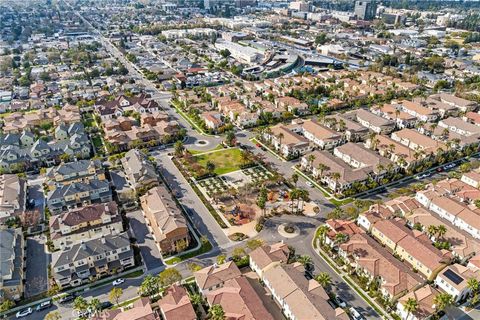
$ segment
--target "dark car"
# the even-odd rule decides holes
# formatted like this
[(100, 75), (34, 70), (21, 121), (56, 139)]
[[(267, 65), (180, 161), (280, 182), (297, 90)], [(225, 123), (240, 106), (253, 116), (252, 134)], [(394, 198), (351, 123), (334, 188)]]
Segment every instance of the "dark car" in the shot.
[(76, 295), (74, 294), (68, 294), (58, 299), (58, 301), (61, 305), (62, 304), (72, 301), (76, 298)]
[(50, 300), (43, 302), (40, 304), (36, 306), (35, 310), (38, 311), (44, 310), (50, 308), (52, 305), (52, 301)]
[(114, 305), (111, 302), (107, 301), (103, 302), (100, 305), (100, 309), (102, 310), (111, 308)]

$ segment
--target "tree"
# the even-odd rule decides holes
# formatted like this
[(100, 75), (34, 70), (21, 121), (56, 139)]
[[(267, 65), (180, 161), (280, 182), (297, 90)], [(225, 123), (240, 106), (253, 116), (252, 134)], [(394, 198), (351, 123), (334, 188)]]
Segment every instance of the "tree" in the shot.
[(297, 173), (293, 173), (291, 177), (292, 183), (293, 181), (295, 188), (298, 182), (299, 178), (299, 177)]
[(218, 265), (225, 263), (226, 259), (226, 255), (222, 254), (218, 256), (217, 256), (216, 260)]
[(443, 310), (447, 307), (453, 304), (453, 298), (450, 294), (444, 293), (439, 293), (438, 295), (434, 297), (434, 301), (437, 311)]
[(228, 49), (224, 49), (220, 51), (221, 56), (226, 59), (227, 58), (231, 55), (231, 53)]
[(439, 239), (443, 237), (446, 233), (447, 231), (447, 227), (446, 229), (445, 225), (439, 225), (437, 228), (437, 234)]
[(476, 278), (470, 278), (469, 280), (468, 278), (467, 285), (468, 289), (470, 289), (471, 293), (472, 296), (478, 293), (480, 287), (479, 282)]
[(234, 132), (230, 130), (230, 131), (227, 132), (225, 138), (225, 143), (229, 146), (233, 146), (235, 142), (236, 137), (235, 136)]
[(211, 306), (209, 312), (208, 311), (210, 318), (208, 319), (213, 320), (224, 320), (225, 318), (225, 313), (221, 305), (217, 304), (215, 304)]
[(100, 310), (101, 312), (101, 303), (99, 299), (95, 298), (94, 298), (90, 300), (88, 304), (88, 309), (92, 311), (90, 312), (93, 314), (97, 314)]
[(434, 225), (429, 225), (427, 229), (427, 233), (431, 236), (429, 237), (433, 237), (437, 232), (437, 227)]
[(327, 36), (327, 34), (323, 32), (321, 33), (320, 34), (316, 36), (315, 40), (315, 44), (319, 45), (323, 45), (324, 44), (328, 41)]
[(73, 308), (78, 311), (82, 312), (86, 310), (87, 310), (88, 306), (89, 306), (87, 301), (84, 297), (80, 296), (79, 296), (77, 297), (76, 297), (73, 303)]
[(264, 244), (264, 241), (261, 239), (251, 239), (246, 242), (246, 247), (250, 250), (252, 251), (260, 247)]
[(140, 286), (138, 290), (138, 293), (143, 296), (148, 296), (150, 297), (159, 292), (159, 278), (151, 275), (150, 274), (145, 277)]
[(246, 256), (246, 252), (244, 248), (240, 247), (238, 247), (233, 250), (232, 255), (233, 260), (237, 261)]
[(297, 262), (301, 263), (302, 265), (306, 267), (308, 265), (312, 264), (312, 258), (310, 256), (306, 255), (302, 255), (297, 258)]
[(109, 293), (109, 298), (110, 302), (117, 304), (118, 307), (119, 301), (119, 300), (123, 294), (123, 290), (122, 289), (118, 287), (113, 287)]
[(325, 288), (331, 285), (332, 282), (331, 277), (328, 273), (324, 272), (322, 272), (315, 276), (315, 280), (324, 288)]
[(195, 293), (191, 295), (190, 296), (190, 300), (195, 307), (198, 307), (202, 305), (204, 301), (203, 296), (199, 293)]
[(0, 304), (0, 312), (3, 312), (8, 310), (14, 307), (15, 305), (16, 304), (12, 301), (7, 299)]
[(416, 311), (418, 307), (418, 301), (413, 298), (408, 298), (404, 305), (404, 308), (407, 313), (407, 315), (406, 319), (408, 319), (410, 315)]
[(320, 178), (323, 177), (323, 173), (326, 171), (330, 170), (330, 168), (326, 165), (322, 163), (319, 163), (318, 168), (317, 166), (318, 173), (319, 171), (319, 176)]
[(321, 243), (323, 244), (325, 240), (325, 237), (327, 233), (330, 229), (327, 225), (323, 225), (318, 228), (317, 233)]
[(175, 154), (179, 157), (182, 155), (185, 150), (185, 148), (183, 142), (179, 141), (176, 141), (174, 145)]
[(177, 269), (173, 268), (168, 268), (163, 271), (158, 275), (159, 281), (161, 286), (169, 286), (173, 284), (182, 280), (182, 277), (180, 273)]
[(212, 161), (208, 160), (206, 164), (206, 168), (209, 174), (213, 174), (215, 169), (215, 165)]
[(62, 318), (59, 312), (57, 311), (53, 311), (49, 312), (45, 317), (44, 320), (60, 320)]

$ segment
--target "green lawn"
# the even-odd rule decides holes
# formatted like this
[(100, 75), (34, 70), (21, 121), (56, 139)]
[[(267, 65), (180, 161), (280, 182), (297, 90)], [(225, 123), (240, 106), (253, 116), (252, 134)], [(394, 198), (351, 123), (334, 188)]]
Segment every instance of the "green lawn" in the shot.
[(176, 264), (186, 260), (205, 253), (209, 252), (212, 248), (212, 246), (210, 242), (205, 242), (204, 244), (203, 242), (199, 249), (188, 253), (178, 255), (178, 256), (168, 259), (164, 260), (165, 264), (170, 265)]
[(233, 149), (228, 149), (201, 155), (196, 156), (195, 158), (198, 164), (205, 168), (208, 161), (214, 162), (215, 166), (215, 170), (214, 172), (218, 175), (220, 175), (239, 170), (242, 163), (241, 150), (237, 148), (231, 148)]
[(207, 150), (202, 150), (188, 149), (188, 150), (192, 155), (196, 155), (202, 153), (218, 150), (224, 149), (224, 147), (220, 144), (215, 147), (215, 148)]
[(95, 137), (92, 137), (93, 145), (94, 143), (95, 148), (97, 148), (97, 150), (103, 147), (103, 145), (101, 137), (97, 136), (93, 136)]

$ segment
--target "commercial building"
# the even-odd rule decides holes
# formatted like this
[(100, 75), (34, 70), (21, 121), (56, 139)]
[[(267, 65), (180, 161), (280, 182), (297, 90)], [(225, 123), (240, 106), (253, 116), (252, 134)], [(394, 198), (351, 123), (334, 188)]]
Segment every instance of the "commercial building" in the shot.
[(355, 5), (354, 12), (357, 18), (357, 19), (364, 20), (372, 20), (375, 18), (376, 14), (377, 6), (375, 0), (363, 0), (359, 1), (355, 1)]
[(236, 43), (228, 41), (217, 41), (215, 44), (216, 49), (220, 51), (221, 50), (228, 50), (233, 58), (241, 62), (249, 64), (253, 64), (257, 62), (261, 59), (261, 54), (258, 50), (251, 47), (245, 46), (240, 45)]

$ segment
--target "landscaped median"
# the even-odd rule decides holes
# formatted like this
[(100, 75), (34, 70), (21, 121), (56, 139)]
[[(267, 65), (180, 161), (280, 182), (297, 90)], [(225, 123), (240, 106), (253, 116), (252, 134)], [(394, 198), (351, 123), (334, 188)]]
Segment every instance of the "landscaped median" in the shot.
[(360, 288), (350, 276), (346, 273), (338, 268), (334, 261), (328, 256), (328, 254), (323, 251), (317, 242), (319, 238), (319, 233), (317, 229), (316, 234), (312, 241), (312, 246), (317, 254), (318, 253), (321, 258), (341, 277), (352, 289), (356, 291), (358, 295), (370, 305), (378, 314), (384, 318), (389, 319), (393, 319), (388, 312), (383, 309), (380, 305), (370, 298), (366, 292)]

